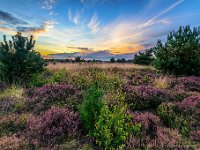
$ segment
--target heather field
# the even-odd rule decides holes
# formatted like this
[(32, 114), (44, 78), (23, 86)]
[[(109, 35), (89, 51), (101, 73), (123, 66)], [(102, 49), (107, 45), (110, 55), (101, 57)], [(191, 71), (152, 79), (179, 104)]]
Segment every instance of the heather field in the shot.
[(42, 73), (35, 74), (29, 83), (24, 86), (10, 85), (10, 86), (0, 83), (0, 150), (15, 150), (43, 149), (48, 150), (52, 149), (67, 150), (80, 150), (123, 149), (129, 150), (136, 149), (181, 149), (179, 150), (192, 149), (196, 150), (200, 148), (200, 77), (196, 76), (179, 77), (163, 75), (153, 67), (130, 64), (106, 63), (50, 63)]

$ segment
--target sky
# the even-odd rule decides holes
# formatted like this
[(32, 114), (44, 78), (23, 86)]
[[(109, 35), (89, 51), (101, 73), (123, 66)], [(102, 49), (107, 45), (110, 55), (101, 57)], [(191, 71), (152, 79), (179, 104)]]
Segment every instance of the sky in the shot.
[[(134, 56), (135, 53), (155, 46), (158, 39), (165, 41), (168, 33), (173, 30), (177, 30), (179, 26), (189, 25), (192, 27), (200, 25), (200, 0), (0, 0), (0, 41), (2, 41), (2, 37), (4, 34), (9, 36), (21, 32), (25, 36), (33, 35), (36, 41), (35, 50), (39, 52), (44, 56), (55, 57), (70, 57), (81, 56), (88, 59), (100, 59), (105, 60), (111, 57), (121, 58), (123, 57), (129, 59)], [(55, 55), (48, 55), (50, 54), (57, 54)]]

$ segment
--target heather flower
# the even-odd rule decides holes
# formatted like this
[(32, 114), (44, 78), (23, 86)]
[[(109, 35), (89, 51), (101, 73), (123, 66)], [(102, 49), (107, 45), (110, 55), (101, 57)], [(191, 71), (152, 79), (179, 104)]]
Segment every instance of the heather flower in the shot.
[(17, 101), (15, 97), (4, 97), (0, 98), (0, 111), (1, 113), (5, 113), (12, 112), (14, 110), (16, 102)]
[(33, 117), (29, 120), (28, 125), (28, 136), (33, 144), (38, 145), (44, 147), (51, 146), (57, 144), (62, 141), (64, 137), (72, 137), (76, 136), (80, 134), (80, 127), (81, 123), (80, 122), (79, 115), (76, 113), (68, 109), (54, 108), (52, 108), (49, 110), (37, 117)]
[(69, 84), (65, 84), (64, 83), (60, 84), (48, 84), (41, 87), (36, 87), (38, 88), (33, 89), (33, 91), (27, 91), (27, 95), (31, 97), (28, 97), (27, 100), (28, 109), (33, 111), (35, 113), (40, 113), (40, 111), (44, 111), (51, 107), (52, 104), (59, 103), (73, 103), (73, 104), (69, 104), (73, 106), (74, 102), (75, 103), (78, 103), (81, 99), (81, 94), (79, 90), (78, 90), (73, 86)]
[(1, 137), (0, 140), (0, 149), (3, 150), (17, 150), (24, 149), (28, 149), (28, 144), (26, 140), (24, 139), (26, 138), (20, 138), (15, 135), (9, 136), (6, 135), (6, 136)]
[(21, 133), (22, 135), (22, 131), (23, 133), (25, 129), (27, 124), (27, 121), (31, 115), (27, 114), (21, 114), (23, 115), (16, 114), (12, 114), (10, 115), (4, 116), (0, 118), (0, 136), (11, 134), (15, 134), (15, 133), (20, 135)]
[(180, 144), (181, 146), (182, 139), (182, 135), (177, 131), (179, 130), (166, 128), (159, 127), (157, 131), (157, 138), (155, 142), (155, 144), (154, 146), (151, 142), (148, 146), (149, 147), (154, 147), (154, 148), (162, 150), (163, 149), (170, 149), (168, 148), (179, 149), (183, 147), (179, 146)]
[(157, 108), (157, 106), (161, 104), (164, 101), (168, 101), (173, 100), (175, 99), (173, 95), (168, 91), (167, 90), (163, 90), (150, 86), (141, 85), (143, 86), (136, 86), (126, 85), (123, 87), (123, 91), (126, 92), (126, 101), (134, 111), (134, 109), (141, 110)]
[(192, 91), (198, 91), (199, 93), (200, 89), (200, 77), (194, 76), (191, 76), (187, 77), (180, 77), (176, 79), (172, 80), (171, 84), (172, 88), (176, 89), (177, 90)]
[(200, 109), (200, 96), (192, 96), (190, 97), (189, 97), (185, 99), (181, 102), (177, 103), (177, 107), (179, 108), (180, 112), (187, 113), (197, 113), (197, 115)]
[(194, 140), (195, 141), (200, 143), (200, 129), (199, 129), (192, 131), (190, 134), (190, 139)]
[[(139, 70), (134, 70), (133, 74), (129, 75), (128, 75), (127, 79), (128, 77), (128, 83), (132, 85), (146, 85), (153, 84), (155, 79), (158, 77), (158, 74), (156, 74), (155, 70), (149, 69), (141, 69)], [(126, 77), (126, 74), (125, 75)]]
[(141, 130), (139, 135), (138, 136), (132, 135), (127, 141), (127, 145), (128, 149), (134, 148), (145, 147), (146, 144), (156, 140), (157, 138), (157, 129), (160, 123), (160, 118), (151, 113), (146, 112), (142, 113), (138, 112), (133, 112), (135, 113), (129, 113), (132, 119), (132, 124), (136, 124), (140, 123), (141, 125)]
[(150, 149), (154, 148), (159, 149), (164, 149), (173, 147), (174, 149), (174, 146), (180, 144), (182, 137), (177, 130), (174, 130), (166, 128), (162, 128), (160, 125), (160, 120), (158, 117), (151, 113), (146, 112), (142, 113), (138, 112), (140, 113), (134, 112), (136, 113), (131, 113), (132, 118), (132, 122), (133, 124), (137, 123), (141, 123), (142, 127), (141, 129), (141, 133), (138, 135), (133, 135), (128, 139), (126, 144), (128, 150), (131, 149), (138, 149), (145, 148)]

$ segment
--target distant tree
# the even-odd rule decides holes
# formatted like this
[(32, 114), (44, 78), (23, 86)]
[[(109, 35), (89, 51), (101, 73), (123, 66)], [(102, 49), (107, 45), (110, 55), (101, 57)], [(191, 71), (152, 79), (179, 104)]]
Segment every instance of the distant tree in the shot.
[(110, 60), (111, 63), (115, 63), (115, 58), (113, 56)]
[(126, 59), (124, 58), (120, 58), (122, 59), (117, 59), (117, 62), (120, 63), (126, 63)]
[(133, 59), (133, 63), (143, 65), (148, 65), (152, 64), (153, 60), (154, 60), (153, 53), (153, 49), (149, 49), (147, 50), (143, 51), (145, 52), (139, 52), (138, 55), (137, 53)]
[(75, 57), (75, 62), (84, 62), (85, 61), (83, 57), (82, 59), (79, 55), (78, 57)]
[(160, 41), (158, 41), (157, 46), (153, 49), (155, 49), (155, 56), (156, 58), (154, 62), (155, 67), (165, 73), (168, 73), (178, 75), (200, 75), (200, 27), (196, 27), (192, 30), (189, 25), (185, 27), (180, 27), (177, 32), (176, 30), (172, 32), (168, 35), (166, 43), (164, 44)]
[(35, 44), (35, 40), (33, 40), (33, 36), (29, 37), (31, 38), (24, 37), (20, 34), (22, 33), (18, 33), (14, 36), (12, 36), (12, 40), (11, 41), (7, 41), (5, 34), (3, 37), (3, 42), (0, 42), (0, 74), (1, 80), (5, 80), (9, 82), (9, 83), (26, 81), (28, 79), (35, 73), (38, 73), (44, 70), (46, 64), (44, 60), (40, 55), (40, 54), (34, 51), (33, 49)]

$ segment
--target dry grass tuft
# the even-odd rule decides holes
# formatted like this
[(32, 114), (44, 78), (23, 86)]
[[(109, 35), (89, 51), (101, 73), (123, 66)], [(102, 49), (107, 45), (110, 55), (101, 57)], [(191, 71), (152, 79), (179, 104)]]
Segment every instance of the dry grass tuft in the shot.
[(155, 87), (163, 89), (167, 89), (169, 85), (168, 82), (169, 81), (168, 77), (165, 76), (161, 76), (161, 77), (155, 79), (155, 83), (154, 81)]

